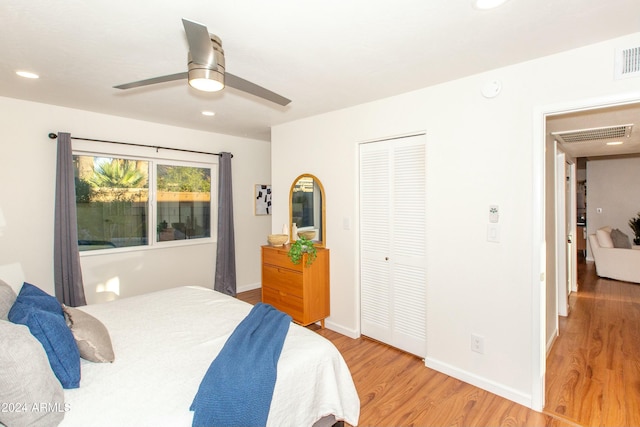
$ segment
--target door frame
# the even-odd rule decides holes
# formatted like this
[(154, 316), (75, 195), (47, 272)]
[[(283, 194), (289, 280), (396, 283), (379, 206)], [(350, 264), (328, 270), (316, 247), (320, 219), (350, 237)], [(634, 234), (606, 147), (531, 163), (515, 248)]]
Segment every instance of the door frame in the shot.
[[(577, 212), (575, 191), (577, 191), (575, 178), (576, 170), (574, 159), (561, 150), (558, 143), (554, 141), (555, 157), (555, 190), (556, 212), (555, 218), (556, 256), (556, 280), (555, 287), (557, 295), (557, 316), (567, 317), (569, 312), (569, 297), (572, 291), (577, 290), (577, 255), (575, 243), (576, 239), (576, 218)], [(559, 332), (558, 321), (556, 321), (555, 331)]]
[[(567, 229), (567, 198), (566, 169), (566, 154), (562, 151), (558, 150), (558, 143), (555, 142), (555, 190), (556, 209), (555, 222), (556, 254), (556, 303), (558, 315), (565, 316), (568, 314), (567, 307), (569, 300), (565, 292), (562, 291), (563, 288), (562, 283), (566, 285), (569, 272), (567, 268), (568, 257), (567, 242), (567, 236), (570, 232)], [(556, 332), (558, 323), (556, 319)]]
[(570, 296), (572, 292), (577, 292), (577, 166), (575, 158), (569, 158), (567, 162), (569, 185), (569, 200), (567, 214), (569, 229), (572, 241), (571, 248), (569, 251), (568, 261), (571, 275), (568, 282), (567, 295)]
[(533, 116), (533, 130), (532, 159), (533, 163), (532, 244), (532, 268), (531, 285), (532, 315), (531, 376), (532, 380), (531, 399), (531, 408), (540, 412), (544, 409), (545, 398), (546, 348), (545, 332), (546, 310), (546, 267), (545, 214), (546, 210), (545, 201), (545, 164), (546, 120), (547, 116), (592, 109), (601, 108), (640, 102), (640, 92), (627, 92), (603, 97), (575, 100), (561, 104), (534, 107)]
[[(566, 317), (568, 314), (568, 296), (565, 290), (568, 278), (571, 273), (569, 265), (569, 252), (567, 247), (568, 235), (572, 233), (567, 228), (567, 212), (566, 171), (567, 155), (558, 147), (558, 143), (554, 141), (555, 155), (555, 191), (556, 213), (555, 217), (556, 273), (556, 281), (555, 286), (557, 298), (557, 315)], [(556, 334), (558, 331), (558, 321), (556, 317)]]

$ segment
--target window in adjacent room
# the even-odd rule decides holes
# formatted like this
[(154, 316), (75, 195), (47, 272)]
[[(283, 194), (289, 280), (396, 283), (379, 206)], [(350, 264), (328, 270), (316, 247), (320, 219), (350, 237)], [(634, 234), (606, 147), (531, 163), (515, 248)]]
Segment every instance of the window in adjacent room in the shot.
[(183, 241), (211, 237), (211, 167), (194, 164), (171, 164), (165, 161), (93, 155), (74, 155), (79, 251), (134, 247), (144, 247), (169, 241)]

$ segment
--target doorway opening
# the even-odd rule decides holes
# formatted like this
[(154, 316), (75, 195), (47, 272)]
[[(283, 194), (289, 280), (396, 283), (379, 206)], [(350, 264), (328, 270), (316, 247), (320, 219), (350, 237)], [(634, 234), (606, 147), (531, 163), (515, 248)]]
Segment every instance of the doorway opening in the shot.
[[(594, 117), (607, 118), (629, 109), (640, 109), (640, 93), (633, 93), (602, 99), (577, 101), (566, 105), (542, 108), (536, 111), (535, 141), (539, 141), (534, 152), (534, 181), (535, 185), (534, 204), (534, 216), (539, 219), (534, 222), (534, 262), (539, 262), (540, 272), (534, 272), (533, 280), (534, 340), (533, 346), (534, 358), (537, 362), (533, 364), (532, 408), (541, 411), (545, 402), (546, 351), (553, 343), (553, 334), (563, 333), (557, 327), (559, 296), (566, 286), (567, 292), (577, 289), (558, 277), (556, 269), (558, 252), (577, 258), (577, 234), (580, 217), (574, 207), (578, 198), (571, 196), (571, 209), (557, 209), (556, 198), (561, 192), (567, 194), (568, 190), (563, 186), (558, 186), (554, 175), (560, 168), (555, 166), (559, 163), (555, 149), (550, 156), (548, 150), (552, 132), (550, 120), (559, 118), (578, 120), (582, 119), (591, 120), (593, 125)], [(601, 152), (578, 154), (564, 144), (561, 148), (573, 163), (572, 169), (580, 158), (606, 155)], [(574, 168), (569, 174), (572, 195), (576, 195), (577, 191), (572, 189), (579, 186), (576, 170)], [(574, 273), (571, 283), (575, 277), (575, 270), (569, 266), (569, 274)], [(587, 128), (583, 123), (572, 129)], [(557, 237), (564, 228), (566, 236)], [(565, 257), (562, 265), (571, 265)], [(567, 173), (561, 175), (564, 182)], [(635, 148), (636, 152), (640, 154), (640, 148)], [(553, 203), (548, 202), (553, 196)], [(562, 222), (564, 226), (556, 227)]]

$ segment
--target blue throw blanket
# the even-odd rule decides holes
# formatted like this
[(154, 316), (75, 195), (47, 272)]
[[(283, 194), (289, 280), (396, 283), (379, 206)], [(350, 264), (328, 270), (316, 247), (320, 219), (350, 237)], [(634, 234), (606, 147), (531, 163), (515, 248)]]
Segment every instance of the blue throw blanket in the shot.
[(291, 317), (268, 304), (258, 303), (236, 328), (208, 369), (190, 408), (194, 412), (193, 427), (230, 426), (262, 426), (266, 425), (277, 374), (277, 364), (288, 329), (291, 322)]

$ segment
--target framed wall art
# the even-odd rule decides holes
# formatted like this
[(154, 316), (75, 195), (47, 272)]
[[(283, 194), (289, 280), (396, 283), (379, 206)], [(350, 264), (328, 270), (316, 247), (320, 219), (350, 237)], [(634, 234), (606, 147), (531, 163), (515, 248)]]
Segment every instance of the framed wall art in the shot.
[(256, 184), (255, 187), (254, 197), (255, 207), (255, 215), (271, 215), (272, 211), (271, 192), (271, 185), (260, 184)]

